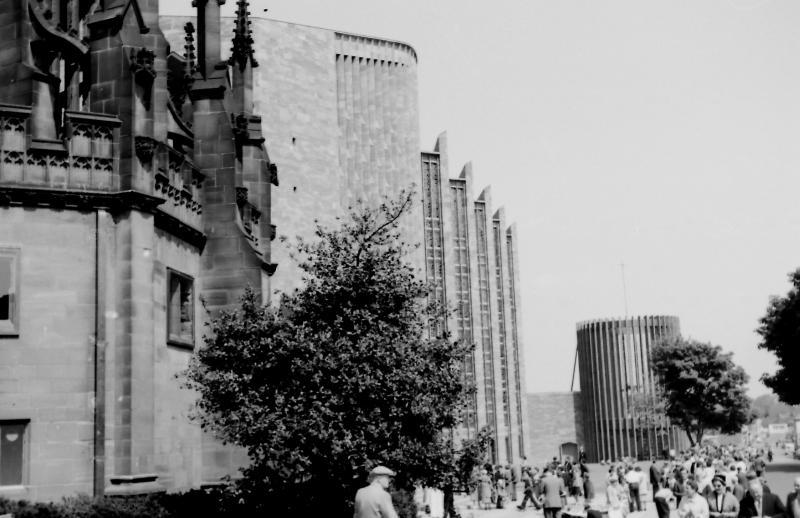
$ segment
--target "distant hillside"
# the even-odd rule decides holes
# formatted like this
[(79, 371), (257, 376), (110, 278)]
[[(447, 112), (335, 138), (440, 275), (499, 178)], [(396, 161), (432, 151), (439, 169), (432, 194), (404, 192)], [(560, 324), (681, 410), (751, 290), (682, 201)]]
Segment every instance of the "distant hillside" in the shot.
[(776, 396), (772, 394), (766, 394), (753, 399), (752, 408), (757, 417), (761, 418), (764, 426), (774, 423), (792, 423), (796, 418), (800, 419), (800, 405), (792, 406), (780, 402)]

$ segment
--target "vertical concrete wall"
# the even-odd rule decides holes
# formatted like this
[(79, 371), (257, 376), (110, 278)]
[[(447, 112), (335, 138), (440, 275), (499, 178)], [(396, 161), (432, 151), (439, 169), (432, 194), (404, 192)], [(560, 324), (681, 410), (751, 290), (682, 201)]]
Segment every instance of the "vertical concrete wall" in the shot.
[(499, 362), (495, 353), (497, 339), (492, 317), (493, 313), (492, 266), (491, 260), (493, 255), (489, 247), (491, 231), (489, 216), (489, 207), (482, 193), (481, 198), (473, 203), (471, 218), (474, 222), (476, 259), (475, 278), (475, 296), (479, 334), (476, 338), (476, 345), (480, 350), (484, 378), (481, 386), (484, 396), (486, 423), (494, 429), (494, 443), (493, 460), (498, 460), (502, 451), (498, 427), (502, 418), (502, 408), (499, 398)]
[(538, 393), (528, 394), (526, 399), (528, 426), (526, 440), (528, 444), (529, 459), (532, 465), (541, 465), (555, 456), (559, 456), (561, 445), (567, 443), (574, 443), (579, 447), (584, 444), (583, 425), (584, 418), (581, 395), (579, 392), (566, 392), (564, 393)]
[[(272, 220), (278, 236), (289, 237), (289, 242), (273, 241), (272, 260), (280, 266), (271, 280), (272, 290), (286, 292), (298, 286), (300, 274), (295, 262), (289, 255), (294, 237), (312, 238), (316, 223), (332, 226), (358, 202), (375, 207), (386, 197), (395, 199), (400, 191), (412, 189), (416, 192), (414, 207), (400, 222), (408, 243), (422, 244), (422, 199), (419, 172), (419, 136), (416, 53), (406, 44), (261, 18), (252, 18), (252, 26), (259, 66), (254, 69), (254, 111), (263, 115), (262, 127), (271, 161), (278, 165), (281, 185), (272, 193)], [(185, 17), (160, 17), (161, 27), (173, 50), (182, 51)], [(425, 274), (422, 248), (412, 252), (411, 260), (420, 274)], [(222, 19), (222, 35), (233, 33), (233, 20)], [(223, 59), (230, 50), (223, 47)]]
[[(279, 165), (281, 185), (273, 193), (273, 219), (278, 235), (312, 237), (316, 221), (329, 226), (359, 200), (373, 206), (413, 185), (417, 193), (414, 207), (402, 223), (407, 242), (424, 244), (412, 258), (420, 273), (436, 283), (437, 295), (451, 307), (459, 305), (461, 314), (447, 322), (448, 329), (477, 344), (473, 356), (465, 361), (466, 376), (479, 386), (467, 417), (464, 436), (471, 436), (487, 423), (495, 429), (495, 460), (514, 463), (526, 451), (524, 371), (519, 324), (515, 316), (519, 301), (516, 257), (502, 213), (495, 214), (488, 189), (475, 201), (470, 165), (466, 166), (460, 178), (448, 181), (446, 138), (441, 135), (433, 152), (423, 154), (423, 171), (420, 175), (416, 55), (410, 46), (400, 43), (265, 19), (252, 20), (259, 67), (254, 70), (254, 111), (263, 114), (263, 128), (271, 160)], [(279, 265), (271, 286), (280, 292), (297, 287), (301, 277), (285, 243), (274, 242), (271, 257)], [(182, 49), (185, 18), (161, 17), (162, 30), (176, 51)], [(222, 34), (232, 30), (232, 20), (222, 20)]]
[(511, 324), (511, 318), (509, 298), (510, 281), (508, 267), (507, 243), (505, 234), (506, 228), (504, 210), (501, 206), (494, 214), (492, 220), (492, 241), (495, 259), (496, 301), (497, 305), (496, 318), (498, 330), (498, 343), (501, 374), (501, 395), (503, 419), (503, 429), (505, 433), (504, 445), (509, 459), (513, 459), (519, 456), (519, 436), (516, 399), (516, 386), (513, 351), (513, 332)]
[(585, 412), (584, 429), (587, 456), (592, 461), (625, 457), (646, 458), (661, 455), (664, 450), (685, 448), (688, 444), (686, 437), (663, 415), (654, 413), (651, 409), (657, 382), (649, 366), (650, 352), (660, 340), (680, 335), (679, 318), (668, 316), (646, 316), (583, 322), (577, 325), (578, 360), (583, 407)]
[[(414, 189), (416, 193), (414, 211), (401, 220), (401, 224), (409, 243), (423, 244), (419, 215), (422, 194), (419, 185), (419, 132), (416, 65), (417, 57), (412, 47), (402, 43), (336, 32), (335, 39), (339, 132), (339, 159), (343, 174), (340, 193), (342, 206), (348, 206), (360, 199), (373, 205), (380, 202), (384, 195), (394, 199), (400, 191)], [(422, 261), (421, 254), (417, 254), (416, 261)]]
[(447, 292), (452, 293), (451, 304), (454, 309), (453, 320), (453, 331), (454, 337), (473, 345), (474, 349), (465, 360), (465, 380), (470, 384), (476, 386), (476, 390), (467, 404), (465, 420), (465, 435), (470, 438), (476, 436), (482, 423), (486, 424), (485, 402), (482, 388), (483, 374), (481, 362), (482, 352), (476, 345), (476, 330), (473, 315), (475, 302), (473, 301), (471, 257), (469, 244), (471, 212), (471, 198), (466, 179), (460, 178), (449, 180), (449, 195), (446, 203), (452, 228), (450, 235), (452, 246), (447, 247), (448, 257), (452, 272), (448, 279), (452, 286)]
[(521, 302), (520, 283), (520, 272), (517, 243), (518, 239), (516, 228), (516, 224), (511, 224), (506, 231), (506, 238), (508, 269), (508, 290), (509, 312), (511, 328), (510, 334), (511, 346), (511, 362), (514, 380), (513, 395), (515, 402), (517, 425), (517, 439), (520, 456), (527, 456), (529, 443), (528, 424), (528, 407), (526, 403), (525, 360), (521, 324), (519, 319)]
[(456, 435), (460, 438), (473, 438), (483, 426), (491, 426), (494, 432), (493, 462), (514, 463), (526, 454), (525, 435), (527, 427), (522, 376), (524, 369), (518, 349), (520, 337), (516, 311), (519, 295), (514, 289), (518, 282), (513, 227), (507, 227), (502, 207), (492, 215), (491, 198), (487, 187), (476, 201), (472, 197), (472, 165), (465, 166), (459, 178), (447, 179), (447, 137), (443, 134), (437, 139), (435, 151), (421, 153), (425, 266), (426, 279), (434, 286), (433, 299), (445, 303), (452, 311), (445, 325), (453, 337), (474, 345), (474, 351), (464, 359), (464, 380), (477, 389), (467, 403), (463, 422)]
[[(333, 31), (306, 26), (254, 18), (252, 26), (259, 66), (254, 69), (254, 109), (263, 116), (262, 125), (271, 160), (279, 166), (280, 186), (273, 191), (272, 216), (278, 236), (286, 236), (293, 242), (296, 236), (311, 237), (315, 228), (315, 221), (327, 226), (335, 225), (335, 217), (345, 214), (340, 195), (342, 172), (339, 155), (339, 126), (337, 104), (337, 82)], [(285, 292), (297, 287), (300, 273), (294, 260), (289, 257), (290, 245), (277, 239), (273, 242), (272, 259), (279, 267), (272, 279), (272, 289)], [(230, 22), (223, 18), (223, 33)]]

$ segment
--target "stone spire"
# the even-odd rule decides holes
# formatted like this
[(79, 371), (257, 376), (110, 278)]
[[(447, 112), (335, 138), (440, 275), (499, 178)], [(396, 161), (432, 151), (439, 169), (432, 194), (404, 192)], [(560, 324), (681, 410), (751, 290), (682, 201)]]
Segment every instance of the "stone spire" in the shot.
[(197, 9), (197, 50), (198, 54), (197, 71), (205, 80), (220, 75), (215, 71), (225, 69), (224, 64), (220, 67), (221, 60), (220, 53), (220, 6), (224, 4), (226, 0), (193, 0), (192, 5)]
[(185, 70), (185, 75), (191, 78), (196, 70), (196, 60), (194, 36), (195, 30), (194, 26), (191, 22), (187, 22), (184, 26), (185, 35), (184, 56), (186, 61)]
[(240, 70), (246, 69), (248, 59), (254, 69), (258, 64), (254, 56), (253, 40), (249, 17), (250, 13), (248, 10), (249, 4), (248, 0), (237, 0), (237, 14), (235, 24), (232, 51), (229, 60), (230, 65), (238, 64)]

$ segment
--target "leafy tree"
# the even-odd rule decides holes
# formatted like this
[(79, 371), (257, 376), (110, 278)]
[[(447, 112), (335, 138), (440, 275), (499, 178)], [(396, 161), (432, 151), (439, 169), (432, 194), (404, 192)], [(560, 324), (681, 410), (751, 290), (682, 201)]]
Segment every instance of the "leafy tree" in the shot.
[(197, 417), (203, 427), (228, 442), (246, 447), (251, 463), (243, 472), (242, 489), (253, 497), (263, 497), (273, 514), (303, 516), (352, 516), (352, 501), (357, 488), (364, 485), (367, 472), (377, 464), (385, 464), (398, 471), (396, 485), (406, 489), (417, 483), (451, 488), (458, 453), (447, 430), (459, 425), (466, 392), (460, 367), (471, 347), (450, 341), (446, 336), (429, 336), (443, 309), (427, 302), (429, 287), (418, 279), (406, 259), (409, 247), (401, 241), (397, 221), (411, 207), (411, 194), (406, 194), (375, 209), (357, 207), (337, 230), (317, 226), (314, 242), (299, 240), (295, 254), (303, 274), (303, 287), (283, 296), (276, 307), (261, 306), (252, 292), (246, 294), (238, 311), (222, 313), (213, 323), (205, 347), (198, 351), (186, 374), (187, 386), (199, 392)]
[(723, 353), (720, 347), (691, 340), (685, 340), (679, 337), (668, 340), (653, 348), (651, 355), (651, 366), (662, 387), (666, 414), (672, 421), (686, 432), (692, 445), (700, 444), (706, 430), (718, 430), (722, 433), (736, 433), (751, 420), (750, 401), (746, 394), (746, 385), (748, 378), (742, 367), (733, 364), (731, 353)]
[(461, 445), (460, 450), (455, 457), (456, 467), (454, 471), (456, 479), (452, 486), (470, 492), (476, 489), (477, 483), (473, 476), (476, 468), (483, 467), (489, 457), (490, 447), (494, 434), (493, 428), (487, 425), (480, 430), (475, 438), (465, 440)]
[(798, 345), (800, 341), (800, 269), (788, 275), (792, 286), (785, 297), (771, 297), (765, 316), (760, 319), (760, 325), (756, 330), (763, 340), (757, 346), (776, 354), (779, 367), (775, 374), (762, 374), (761, 381), (775, 393), (782, 402), (793, 405), (800, 404), (800, 384), (797, 383), (795, 370), (800, 361), (800, 349)]

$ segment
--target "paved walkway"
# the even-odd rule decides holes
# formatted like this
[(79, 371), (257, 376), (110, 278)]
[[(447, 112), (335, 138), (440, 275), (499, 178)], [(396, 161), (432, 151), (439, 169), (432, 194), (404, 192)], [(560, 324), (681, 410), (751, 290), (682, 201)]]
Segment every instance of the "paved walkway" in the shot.
[[(543, 512), (530, 507), (524, 511), (520, 511), (516, 507), (517, 502), (514, 502), (504, 509), (482, 510), (470, 508), (459, 505), (459, 510), (463, 518), (542, 518)], [(657, 514), (653, 504), (649, 503), (644, 511), (640, 512), (635, 512), (628, 515), (628, 518), (657, 518)]]
[(775, 455), (773, 463), (767, 463), (766, 478), (771, 490), (779, 496), (784, 502), (789, 492), (793, 490), (794, 479), (800, 475), (800, 460), (794, 459), (781, 452)]

